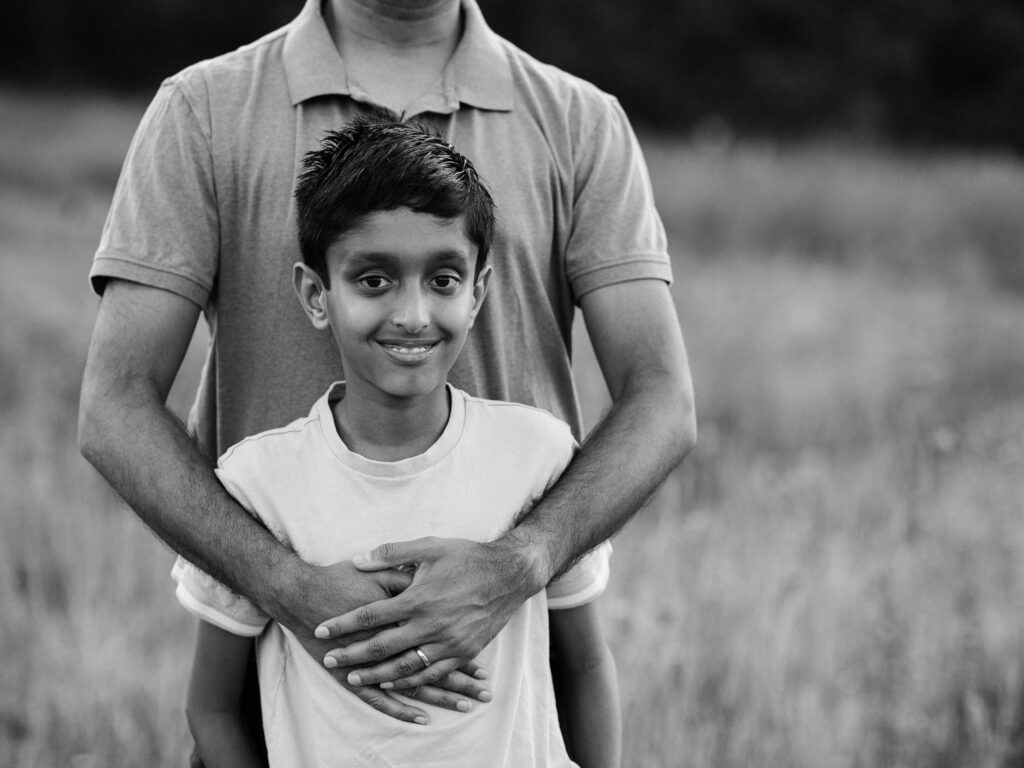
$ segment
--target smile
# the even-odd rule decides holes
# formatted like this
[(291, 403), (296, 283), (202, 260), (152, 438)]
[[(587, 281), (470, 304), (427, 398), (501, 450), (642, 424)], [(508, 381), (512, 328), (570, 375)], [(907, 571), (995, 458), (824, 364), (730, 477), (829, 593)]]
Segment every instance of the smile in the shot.
[(385, 348), (397, 354), (410, 355), (416, 355), (428, 351), (434, 345), (409, 346), (388, 344), (384, 344)]
[(380, 344), (392, 357), (399, 360), (412, 362), (420, 360), (428, 356), (441, 341), (425, 342), (387, 342), (381, 341)]

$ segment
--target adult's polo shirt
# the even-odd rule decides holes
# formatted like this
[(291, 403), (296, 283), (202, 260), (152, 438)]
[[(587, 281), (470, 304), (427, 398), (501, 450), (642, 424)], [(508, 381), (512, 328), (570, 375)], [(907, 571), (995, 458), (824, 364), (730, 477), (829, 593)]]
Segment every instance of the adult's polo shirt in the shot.
[[(107, 279), (120, 278), (171, 291), (201, 306), (211, 328), (212, 340), (191, 423), (208, 454), (217, 455), (245, 436), (288, 423), (305, 413), (330, 382), (345, 377), (330, 334), (313, 330), (292, 291), (292, 266), (299, 258), (293, 190), (304, 154), (317, 147), (322, 136), (376, 105), (349, 75), (323, 21), (318, 0), (309, 0), (293, 23), (229, 54), (197, 64), (166, 80), (150, 105), (131, 144), (91, 273), (93, 288), (101, 293)], [(495, 272), (486, 301), (450, 380), (473, 395), (539, 406), (568, 422), (578, 438), (582, 429), (571, 373), (571, 327), (576, 304), (585, 293), (623, 280), (671, 278), (663, 227), (654, 207), (649, 180), (635, 136), (617, 101), (588, 83), (535, 60), (491, 31), (473, 0), (463, 0), (463, 35), (438, 84), (411, 107), (408, 115), (437, 130), (474, 163), (497, 204), (498, 226), (490, 258)]]

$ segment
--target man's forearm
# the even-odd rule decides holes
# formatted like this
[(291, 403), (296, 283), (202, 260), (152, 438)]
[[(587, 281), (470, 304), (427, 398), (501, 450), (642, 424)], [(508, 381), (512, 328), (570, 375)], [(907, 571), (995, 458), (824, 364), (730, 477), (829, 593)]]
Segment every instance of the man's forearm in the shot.
[(631, 386), (617, 399), (603, 420), (593, 431), (559, 480), (506, 537), (523, 551), (530, 553), (544, 583), (565, 571), (576, 559), (620, 529), (650, 497), (696, 443), (696, 428), (688, 383), (664, 376)]
[(144, 383), (126, 386), (121, 383), (116, 398), (87, 385), (83, 395), (79, 437), (82, 453), (157, 535), (174, 550), (233, 589), (253, 600), (275, 618), (284, 619), (278, 588), (301, 568), (301, 561), (246, 512), (223, 488), (215, 476), (210, 460), (201, 453), (178, 420)]

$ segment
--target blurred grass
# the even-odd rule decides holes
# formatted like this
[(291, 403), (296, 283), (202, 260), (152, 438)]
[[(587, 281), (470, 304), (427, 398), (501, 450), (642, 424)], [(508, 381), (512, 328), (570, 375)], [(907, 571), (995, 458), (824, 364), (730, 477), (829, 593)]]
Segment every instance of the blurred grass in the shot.
[[(628, 766), (1015, 766), (1021, 762), (1024, 628), (1024, 294), (1020, 289), (1024, 166), (1004, 156), (912, 156), (861, 147), (694, 142), (646, 136), (644, 142), (675, 259), (674, 294), (687, 337), (697, 390), (702, 442), (692, 457), (617, 541), (613, 582), (602, 604), (622, 681)], [(109, 493), (74, 448), (77, 389), (96, 303), (85, 280), (119, 165), (143, 105), (87, 97), (58, 102), (6, 90), (0, 94), (0, 478), (0, 602), (0, 764), (15, 766), (183, 765), (185, 738), (181, 704), (191, 643), (191, 622), (176, 605), (167, 578), (171, 555)], [(591, 424), (608, 400), (586, 345), (579, 358), (580, 387)], [(199, 359), (193, 351), (172, 400), (185, 408)]]
[(734, 144), (726, 137), (713, 137), (691, 144), (685, 153), (678, 152), (678, 141), (652, 139), (644, 144), (661, 210), (679, 255), (741, 257), (788, 254), (857, 267), (871, 266), (918, 281), (922, 279), (948, 284), (974, 280), (979, 274), (997, 286), (1024, 291), (1024, 266), (1019, 245), (1024, 241), (1024, 218), (1008, 214), (1024, 209), (1024, 190), (1019, 163), (1012, 156), (947, 154), (938, 163), (935, 155), (914, 155), (882, 149), (821, 143), (787, 147), (764, 143)]

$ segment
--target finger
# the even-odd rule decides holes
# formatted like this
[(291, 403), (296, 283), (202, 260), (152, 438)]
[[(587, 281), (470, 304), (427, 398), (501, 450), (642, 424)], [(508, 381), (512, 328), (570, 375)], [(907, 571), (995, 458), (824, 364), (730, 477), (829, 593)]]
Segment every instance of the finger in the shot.
[[(456, 670), (440, 680), (435, 687), (466, 696), (486, 703), (492, 699), (492, 695), (489, 689), (477, 679), (467, 675), (460, 670)], [(395, 688), (398, 689), (398, 681), (395, 681)], [(401, 689), (402, 694), (407, 695), (405, 690)]]
[(489, 676), (489, 672), (486, 667), (485, 667), (474, 660), (465, 664), (459, 668), (459, 671), (472, 678), (479, 680), (486, 680)]
[[(396, 624), (409, 618), (410, 607), (401, 595), (395, 597), (370, 603), (338, 617), (326, 620), (316, 627), (314, 634), (318, 639), (332, 639), (355, 633)], [(390, 654), (382, 656), (368, 656), (358, 663), (380, 660)], [(411, 646), (411, 642), (396, 648), (401, 650)], [(362, 644), (361, 651), (365, 651), (368, 640)], [(348, 666), (339, 662), (338, 666)]]
[[(389, 626), (374, 634), (369, 638), (353, 642), (349, 645), (335, 648), (327, 652), (324, 658), (324, 665), (330, 668), (343, 667), (353, 668), (374, 665), (378, 667), (392, 669), (401, 661), (415, 662), (412, 668), (417, 671), (424, 666), (412, 650), (412, 656), (399, 657), (405, 652), (415, 647), (423, 641), (412, 636), (406, 626)], [(382, 681), (405, 675), (395, 673), (394, 677), (381, 677)], [(402, 668), (407, 668), (403, 663)]]
[(412, 574), (399, 569), (386, 569), (374, 573), (373, 577), (382, 589), (384, 589), (388, 594), (393, 596), (398, 594), (405, 590), (412, 582)]
[(427, 560), (436, 559), (437, 549), (437, 541), (433, 536), (415, 540), (402, 542), (391, 542), (380, 545), (369, 553), (357, 555), (353, 559), (353, 563), (359, 570), (368, 571), (375, 571), (390, 568), (394, 568), (409, 563), (417, 563)]
[(377, 710), (398, 720), (424, 725), (429, 724), (429, 718), (426, 712), (418, 708), (403, 703), (376, 686), (364, 687), (349, 688), (355, 695), (367, 704)]
[(364, 670), (360, 668), (349, 673), (350, 682), (356, 675), (362, 680), (377, 678), (383, 680), (378, 685), (385, 690), (393, 690), (401, 692), (405, 689), (426, 685), (433, 685), (439, 687), (444, 687), (440, 682), (456, 670), (460, 663), (459, 659), (444, 659), (424, 668), (421, 663), (418, 669), (411, 674), (402, 676), (395, 675), (392, 667), (382, 670), (378, 667)]
[[(404, 690), (427, 685), (432, 685), (451, 690), (459, 690), (483, 701), (489, 700), (490, 695), (485, 686), (475, 679), (457, 670), (461, 662), (456, 658), (443, 659), (424, 665), (424, 660), (414, 648), (374, 667), (352, 670), (347, 677), (350, 684), (357, 685), (375, 684), (386, 690)], [(420, 649), (429, 662), (431, 655), (438, 656), (443, 653), (442, 646), (425, 646)]]
[[(362, 686), (379, 684), (384, 688), (393, 688), (392, 680), (410, 678), (428, 670), (430, 666), (425, 666), (422, 658), (414, 649), (399, 654), (372, 668), (350, 670), (347, 679), (349, 684)], [(443, 670), (437, 674), (427, 677), (421, 677), (422, 682), (401, 687), (410, 688), (424, 684), (431, 684), (445, 676), (448, 672)]]
[(465, 697), (441, 688), (426, 685), (400, 691), (405, 696), (440, 707), (461, 712), (469, 712), (472, 708), (472, 702)]

